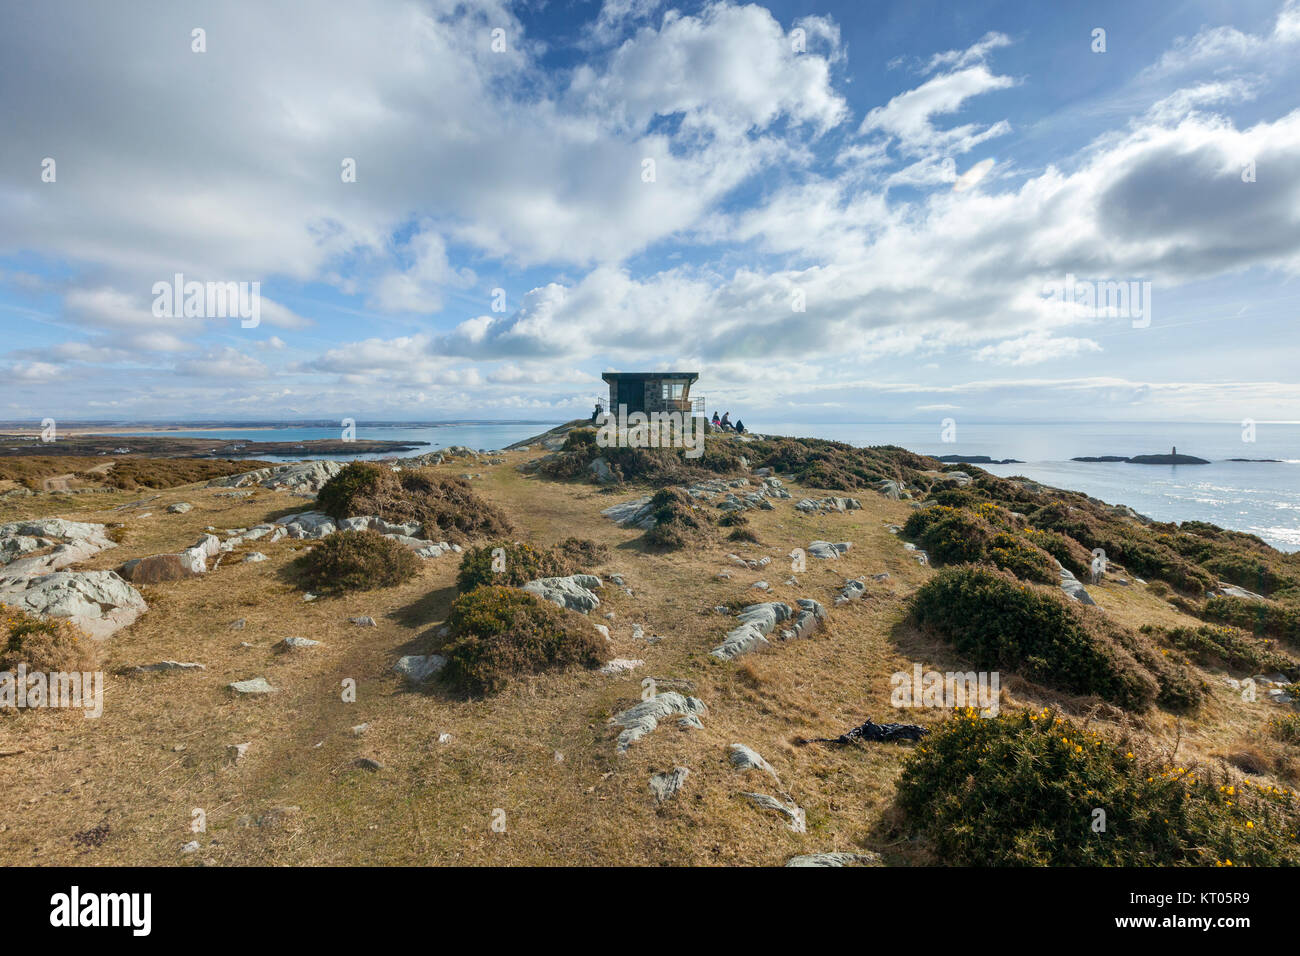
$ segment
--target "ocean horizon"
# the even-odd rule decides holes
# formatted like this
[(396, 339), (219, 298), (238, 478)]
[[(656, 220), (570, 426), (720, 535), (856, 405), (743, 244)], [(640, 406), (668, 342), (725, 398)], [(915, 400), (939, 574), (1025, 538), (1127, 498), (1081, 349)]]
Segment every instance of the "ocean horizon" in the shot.
[[(753, 421), (759, 434), (823, 438), (857, 445), (896, 445), (926, 455), (988, 456), (993, 459), (1019, 459), (1018, 463), (979, 465), (999, 476), (1021, 475), (1054, 487), (1081, 492), (1111, 504), (1123, 504), (1159, 521), (1202, 521), (1253, 534), (1282, 551), (1300, 551), (1300, 423), (1256, 423), (1253, 434), (1240, 423), (1038, 422), (959, 423), (946, 429), (939, 422), (919, 423), (880, 422), (764, 423)], [(526, 421), (357, 424), (357, 439), (429, 442), (395, 456), (410, 457), (456, 444), (491, 451), (533, 436), (560, 422)], [(288, 423), (280, 425), (262, 422), (254, 426), (234, 424), (187, 429), (182, 422), (165, 434), (176, 437), (210, 437), (225, 444), (246, 441), (305, 441), (340, 438), (340, 428)], [(1073, 457), (1121, 456), (1166, 453), (1176, 446), (1180, 453), (1209, 459), (1208, 465), (1138, 465), (1125, 463), (1072, 461)], [(127, 429), (105, 432), (123, 437), (157, 435), (155, 430)], [(394, 457), (391, 453), (347, 456), (361, 460)], [(294, 460), (305, 456), (263, 456), (269, 460)], [(1229, 459), (1275, 459), (1271, 461), (1233, 461)]]

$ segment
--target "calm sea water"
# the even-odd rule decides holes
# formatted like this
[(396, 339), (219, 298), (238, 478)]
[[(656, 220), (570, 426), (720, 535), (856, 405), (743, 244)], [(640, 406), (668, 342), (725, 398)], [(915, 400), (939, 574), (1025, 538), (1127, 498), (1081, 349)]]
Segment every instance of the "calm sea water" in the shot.
[[(461, 445), (477, 450), (497, 450), (550, 429), (561, 422), (486, 422), (482, 423), (452, 423), (440, 425), (411, 425), (357, 426), (355, 437), (360, 439), (414, 442), (422, 441), (429, 443), (408, 451), (395, 453), (350, 455), (345, 457), (365, 460), (395, 456), (412, 457), (454, 445)], [(302, 442), (312, 440), (339, 440), (342, 436), (342, 428), (278, 426), (271, 428), (226, 428), (165, 431), (125, 431), (107, 433), (121, 436), (211, 438), (216, 448), (243, 441)], [(266, 460), (300, 460), (311, 456), (304, 454), (274, 456), (258, 456)], [(345, 456), (330, 455), (325, 457), (340, 460)]]
[[(1021, 475), (1057, 487), (1079, 491), (1109, 503), (1126, 504), (1145, 515), (1161, 521), (1204, 520), (1226, 528), (1253, 533), (1282, 551), (1300, 551), (1300, 424), (1256, 424), (1253, 443), (1244, 441), (1241, 423), (1163, 423), (957, 424), (953, 442), (945, 442), (938, 422), (931, 424), (893, 424), (852, 423), (764, 426), (771, 433), (830, 438), (858, 445), (894, 444), (928, 455), (986, 455), (994, 459), (1019, 458), (1024, 464), (979, 466), (999, 476)], [(1168, 453), (1175, 445), (1179, 452), (1211, 460), (1209, 465), (1162, 466), (1074, 462), (1072, 457)], [(1275, 459), (1279, 462), (1231, 462), (1231, 458)]]
[[(1106, 423), (958, 424), (953, 441), (945, 443), (938, 421), (932, 424), (864, 423), (784, 423), (756, 425), (763, 433), (829, 438), (857, 445), (893, 444), (931, 455), (982, 455), (1023, 460), (1024, 464), (981, 466), (1001, 476), (1022, 475), (1056, 487), (1080, 491), (1110, 503), (1123, 503), (1152, 518), (1167, 521), (1203, 520), (1231, 529), (1254, 533), (1280, 550), (1300, 551), (1300, 424), (1257, 424), (1254, 442), (1245, 442), (1240, 423)], [(491, 451), (532, 436), (558, 423), (506, 423), (417, 426), (358, 426), (356, 438), (425, 441), (431, 444), (401, 454), (411, 456), (457, 444)], [(340, 438), (340, 429), (290, 426), (260, 430), (240, 428), (167, 432), (178, 437), (212, 438), (216, 444), (234, 441), (301, 441)], [(1209, 459), (1212, 464), (1199, 466), (1153, 466), (1069, 461), (1076, 456), (1163, 454), (1175, 446), (1183, 453)], [(1230, 458), (1279, 459), (1279, 463), (1231, 462)], [(121, 432), (125, 435), (159, 433)]]

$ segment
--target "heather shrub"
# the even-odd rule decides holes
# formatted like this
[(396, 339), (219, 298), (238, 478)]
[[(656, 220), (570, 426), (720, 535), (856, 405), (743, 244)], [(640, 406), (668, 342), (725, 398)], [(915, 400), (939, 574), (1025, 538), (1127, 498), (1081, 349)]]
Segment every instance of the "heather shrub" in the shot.
[(655, 524), (645, 534), (645, 541), (652, 546), (668, 549), (676, 549), (699, 543), (711, 537), (712, 525), (707, 515), (695, 505), (693, 499), (685, 493), (675, 488), (662, 488), (651, 499)]
[(346, 466), (323, 486), (317, 497), (317, 508), (337, 519), (374, 514), (392, 523), (419, 523), (423, 538), (461, 543), (472, 538), (507, 533), (512, 526), (502, 511), (477, 495), (464, 480), (438, 475), (424, 468), (396, 472), (367, 462), (353, 462)]
[(494, 694), (515, 677), (578, 666), (590, 669), (599, 666), (607, 655), (605, 640), (585, 617), (538, 599), (526, 591), (501, 586), (485, 586), (461, 595), (454, 601), (447, 622), (453, 638), (441, 651), (449, 659), (442, 674), (454, 685), (471, 694)]
[(295, 562), (301, 571), (305, 582), (310, 589), (328, 592), (368, 590), (399, 585), (412, 578), (420, 566), (420, 560), (405, 546), (374, 531), (340, 531), (327, 537)]
[[(519, 542), (497, 541), (466, 549), (462, 556), (457, 578), (457, 589), (463, 593), (485, 585), (520, 586), (537, 578), (563, 576), (588, 570), (608, 560), (609, 551), (606, 546), (592, 541), (571, 537), (553, 547), (541, 547)], [(497, 566), (502, 570), (494, 570), (493, 563), (498, 556)]]

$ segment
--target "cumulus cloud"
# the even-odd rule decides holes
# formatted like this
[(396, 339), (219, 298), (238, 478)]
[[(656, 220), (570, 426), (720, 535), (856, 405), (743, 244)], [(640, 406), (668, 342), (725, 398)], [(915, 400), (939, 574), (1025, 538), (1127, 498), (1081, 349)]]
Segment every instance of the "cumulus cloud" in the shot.
[[(950, 372), (953, 366), (1095, 361), (1112, 326), (1101, 316), (1048, 309), (1040, 289), (1065, 276), (1151, 280), (1159, 303), (1184, 284), (1247, 274), (1300, 272), (1300, 109), (1283, 77), (1300, 37), (1300, 4), (1287, 0), (1264, 31), (1209, 27), (1174, 43), (1128, 86), (1121, 77), (1094, 108), (1115, 121), (1080, 129), (1069, 149), (1043, 151), (1021, 121), (999, 115), (1000, 93), (1038, 80), (1007, 65), (1021, 45), (1042, 39), (986, 32), (961, 47), (911, 59), (884, 94), (850, 96), (849, 51), (833, 18), (808, 15), (785, 25), (762, 6), (715, 2), (687, 14), (655, 0), (605, 0), (570, 66), (501, 2), (383, 0), (362, 6), (326, 0), (311, 19), (278, 5), (225, 3), (208, 12), (209, 53), (190, 53), (188, 14), (160, 2), (128, 15), (93, 4), (66, 19), (46, 6), (0, 24), (0, 93), (25, 76), (24, 95), (1, 96), (0, 292), (27, 336), (3, 359), (23, 401), (75, 366), (74, 396), (85, 408), (113, 383), (151, 392), (114, 398), (122, 408), (282, 409), (355, 408), (558, 408), (585, 403), (602, 367), (703, 366), (719, 389), (776, 407), (800, 407), (808, 390), (835, 388), (813, 404), (850, 408), (873, 387), (860, 369)], [(240, 329), (238, 321), (155, 317), (149, 289), (179, 271), (198, 281), (262, 281), (261, 321), (278, 334)], [(510, 287), (512, 312), (483, 312), (483, 286)], [(58, 182), (41, 183), (31, 157), (57, 156)], [(150, 71), (120, 70), (123, 50), (148, 56)], [(943, 398), (907, 393), (908, 408), (944, 405)], [(507, 49), (493, 51), (490, 30), (505, 28)], [(356, 182), (339, 176), (344, 160), (355, 160)], [(1105, 361), (1138, 349), (1107, 344)]]

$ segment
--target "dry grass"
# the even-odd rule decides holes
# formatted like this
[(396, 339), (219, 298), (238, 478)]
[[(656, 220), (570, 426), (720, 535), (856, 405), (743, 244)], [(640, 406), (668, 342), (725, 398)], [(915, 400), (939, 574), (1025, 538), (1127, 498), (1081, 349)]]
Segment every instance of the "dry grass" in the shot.
[[(919, 662), (939, 670), (958, 669), (952, 651), (905, 627), (905, 598), (933, 572), (912, 560), (884, 525), (903, 523), (909, 505), (866, 494), (857, 513), (803, 516), (781, 501), (774, 512), (751, 511), (749, 524), (765, 546), (718, 542), (666, 553), (647, 552), (638, 530), (619, 528), (598, 513), (616, 499), (594, 487), (525, 478), (513, 466), (535, 453), (508, 453), (506, 465), (485, 467), (473, 490), (509, 514), (517, 539), (552, 546), (575, 534), (610, 548), (602, 572), (623, 574), (633, 595), (608, 585), (593, 620), (610, 625), (613, 655), (646, 660), (633, 675), (613, 678), (580, 669), (521, 679), (490, 699), (463, 699), (440, 685), (413, 691), (390, 669), (398, 655), (434, 651), (455, 590), (456, 556), (423, 561), (415, 579), (397, 587), (305, 602), (285, 575), (302, 542), (252, 543), (269, 561), (242, 565), (238, 551), (203, 578), (144, 587), (150, 611), (106, 643), (108, 680), (103, 718), (45, 711), (0, 720), (4, 775), (0, 777), (0, 864), (243, 864), (779, 864), (795, 853), (874, 847), (896, 864), (923, 860), (911, 845), (884, 846), (879, 835), (906, 746), (801, 747), (800, 738), (835, 736), (867, 719), (935, 722), (939, 713), (918, 710), (900, 718), (890, 705), (890, 675)], [(97, 569), (192, 543), (207, 525), (236, 529), (302, 507), (302, 499), (263, 490), (248, 499), (218, 498), (217, 489), (181, 488), (150, 495), (123, 492), (0, 500), (0, 522), (37, 514), (123, 524), (120, 546), (88, 562)], [(1270, 705), (1243, 702), (1217, 680), (1196, 719), (1179, 720), (1161, 711), (1130, 718), (1006, 678), (1002, 706), (1054, 704), (1093, 721), (1124, 720), (1185, 762), (1216, 760), (1259, 732)], [(816, 597), (829, 607), (845, 578), (884, 572), (892, 575), (859, 602), (832, 609), (829, 625), (817, 634), (726, 665), (708, 657), (729, 623), (711, 608), (724, 602)], [(639, 699), (641, 678), (689, 680), (708, 707), (703, 730), (684, 731), (671, 719), (618, 758), (608, 717)], [(748, 743), (777, 768), (783, 789), (807, 811), (807, 834), (797, 834), (741, 798), (742, 790), (778, 793), (775, 782), (732, 770), (725, 749), (732, 742)], [(1090, 589), (1102, 607), (1129, 625), (1190, 623), (1190, 619), (1145, 589), (1106, 584)], [(818, 538), (855, 543), (840, 561), (809, 560), (798, 587), (787, 586), (789, 551)], [(692, 769), (682, 794), (658, 808), (646, 788), (649, 775), (678, 765)], [(202, 662), (204, 672), (126, 676), (118, 668), (167, 659)], [(260, 701), (231, 699), (226, 683), (262, 675), (280, 692)], [(270, 646), (292, 634), (320, 640), (319, 648), (275, 655)], [(727, 562), (731, 550), (774, 562), (760, 573)], [(289, 805), (301, 808), (261, 827), (239, 823)], [(665, 639), (653, 645), (632, 641), (632, 622)], [(207, 833), (189, 831), (195, 808), (206, 811)], [(166, 505), (184, 499), (195, 506), (187, 515), (165, 514)], [(252, 743), (238, 766), (227, 758), (229, 745)], [(352, 766), (360, 755), (382, 762), (379, 772)], [(356, 681), (356, 702), (342, 699), (345, 680)], [(373, 616), (378, 627), (355, 627), (348, 618)], [(768, 596), (749, 587), (761, 577), (774, 587)], [(181, 844), (198, 839), (200, 852), (182, 857)], [(504, 811), (505, 832), (491, 827), (497, 809)]]

